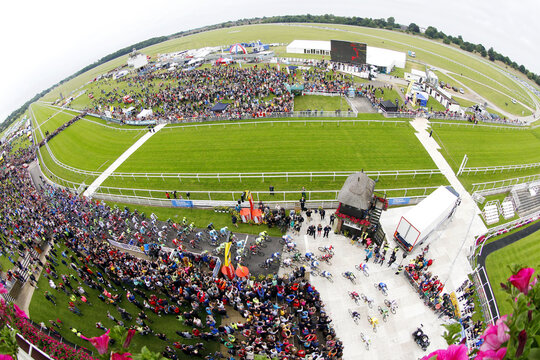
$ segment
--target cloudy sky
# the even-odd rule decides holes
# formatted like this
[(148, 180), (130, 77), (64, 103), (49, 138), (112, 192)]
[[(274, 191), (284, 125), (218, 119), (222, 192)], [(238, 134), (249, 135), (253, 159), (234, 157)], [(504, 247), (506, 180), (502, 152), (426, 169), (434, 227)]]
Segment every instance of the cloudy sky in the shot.
[(423, 27), (433, 25), (447, 34), (462, 35), (465, 40), (490, 46), (531, 70), (540, 73), (540, 36), (534, 29), (540, 9), (540, 0), (523, 0), (518, 2), (505, 0), (378, 0), (334, 0), (275, 0), (268, 2), (248, 0), (234, 1), (201, 0), (197, 1), (173, 0), (131, 1), (99, 0), (81, 1), (63, 0), (43, 1), (28, 0), (3, 2), (0, 18), (0, 32), (3, 54), (0, 58), (0, 67), (3, 71), (0, 87), (0, 121), (4, 120), (11, 112), (37, 93), (102, 57), (121, 48), (154, 36), (168, 35), (180, 31), (230, 20), (254, 17), (291, 14), (331, 14), (349, 16), (380, 18), (394, 17), (398, 23), (407, 24), (414, 22)]

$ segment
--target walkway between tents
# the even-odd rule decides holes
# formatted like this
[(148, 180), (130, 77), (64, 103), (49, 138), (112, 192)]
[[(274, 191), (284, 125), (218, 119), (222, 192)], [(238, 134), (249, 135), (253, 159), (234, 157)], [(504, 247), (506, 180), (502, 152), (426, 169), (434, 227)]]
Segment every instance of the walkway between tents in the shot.
[(461, 201), (450, 223), (445, 226), (439, 233), (439, 238), (432, 246), (436, 260), (432, 269), (445, 283), (448, 279), (452, 284), (451, 288), (457, 288), (472, 270), (468, 261), (467, 257), (474, 248), (475, 236), (485, 233), (487, 229), (479, 215), (480, 211), (472, 197), (458, 179), (451, 167), (440, 152), (440, 147), (428, 131), (429, 123), (427, 119), (417, 118), (410, 123), (417, 132), (416, 136), (452, 187), (460, 194)]
[(106, 179), (119, 167), (140, 147), (149, 139), (155, 134), (163, 128), (166, 124), (160, 124), (155, 127), (153, 132), (149, 132), (144, 135), (140, 138), (129, 148), (121, 155), (91, 184), (83, 194), (84, 196), (91, 197)]

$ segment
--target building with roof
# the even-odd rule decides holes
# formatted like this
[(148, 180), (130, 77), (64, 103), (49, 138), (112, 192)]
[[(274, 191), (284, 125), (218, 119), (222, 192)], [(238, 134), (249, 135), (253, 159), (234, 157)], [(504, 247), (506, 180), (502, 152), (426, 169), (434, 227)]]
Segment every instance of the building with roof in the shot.
[[(406, 53), (386, 49), (368, 46), (366, 48), (366, 62), (367, 64), (376, 66), (381, 73), (390, 73), (394, 67), (404, 68), (406, 60)], [(331, 41), (309, 40), (293, 40), (286, 48), (287, 53), (298, 54), (309, 54), (330, 56), (331, 46)]]
[(374, 195), (374, 191), (376, 182), (370, 178), (363, 172), (360, 172), (349, 175), (338, 195), (338, 199), (339, 205), (336, 211), (337, 222), (336, 231), (353, 236), (360, 237), (365, 234), (373, 238), (374, 241), (379, 244), (384, 240), (385, 236), (379, 223), (379, 219), (382, 211), (387, 209), (388, 203), (386, 199)]

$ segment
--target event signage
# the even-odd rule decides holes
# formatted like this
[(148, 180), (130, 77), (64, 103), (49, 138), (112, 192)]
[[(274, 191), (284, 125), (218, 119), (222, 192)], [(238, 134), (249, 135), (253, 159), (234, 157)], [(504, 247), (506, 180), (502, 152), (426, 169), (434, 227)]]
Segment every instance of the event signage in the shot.
[(331, 61), (336, 62), (346, 63), (353, 64), (362, 65), (366, 64), (367, 50), (367, 45), (364, 43), (360, 43), (347, 41), (335, 40), (331, 40), (331, 49), (330, 53), (331, 57)]
[(193, 208), (193, 201), (189, 200), (179, 200), (173, 199), (172, 201), (171, 199), (172, 206), (175, 207)]
[(410, 203), (410, 198), (408, 197), (403, 197), (399, 198), (390, 198), (388, 199), (388, 203), (390, 206), (395, 205), (406, 205)]

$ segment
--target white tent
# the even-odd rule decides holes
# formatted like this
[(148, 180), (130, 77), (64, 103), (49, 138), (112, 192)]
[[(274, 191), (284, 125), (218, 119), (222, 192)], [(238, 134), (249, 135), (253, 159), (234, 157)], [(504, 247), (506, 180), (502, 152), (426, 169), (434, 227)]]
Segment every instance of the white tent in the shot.
[(153, 114), (153, 113), (152, 109), (143, 109), (137, 116), (138, 119), (144, 118), (149, 116)]

